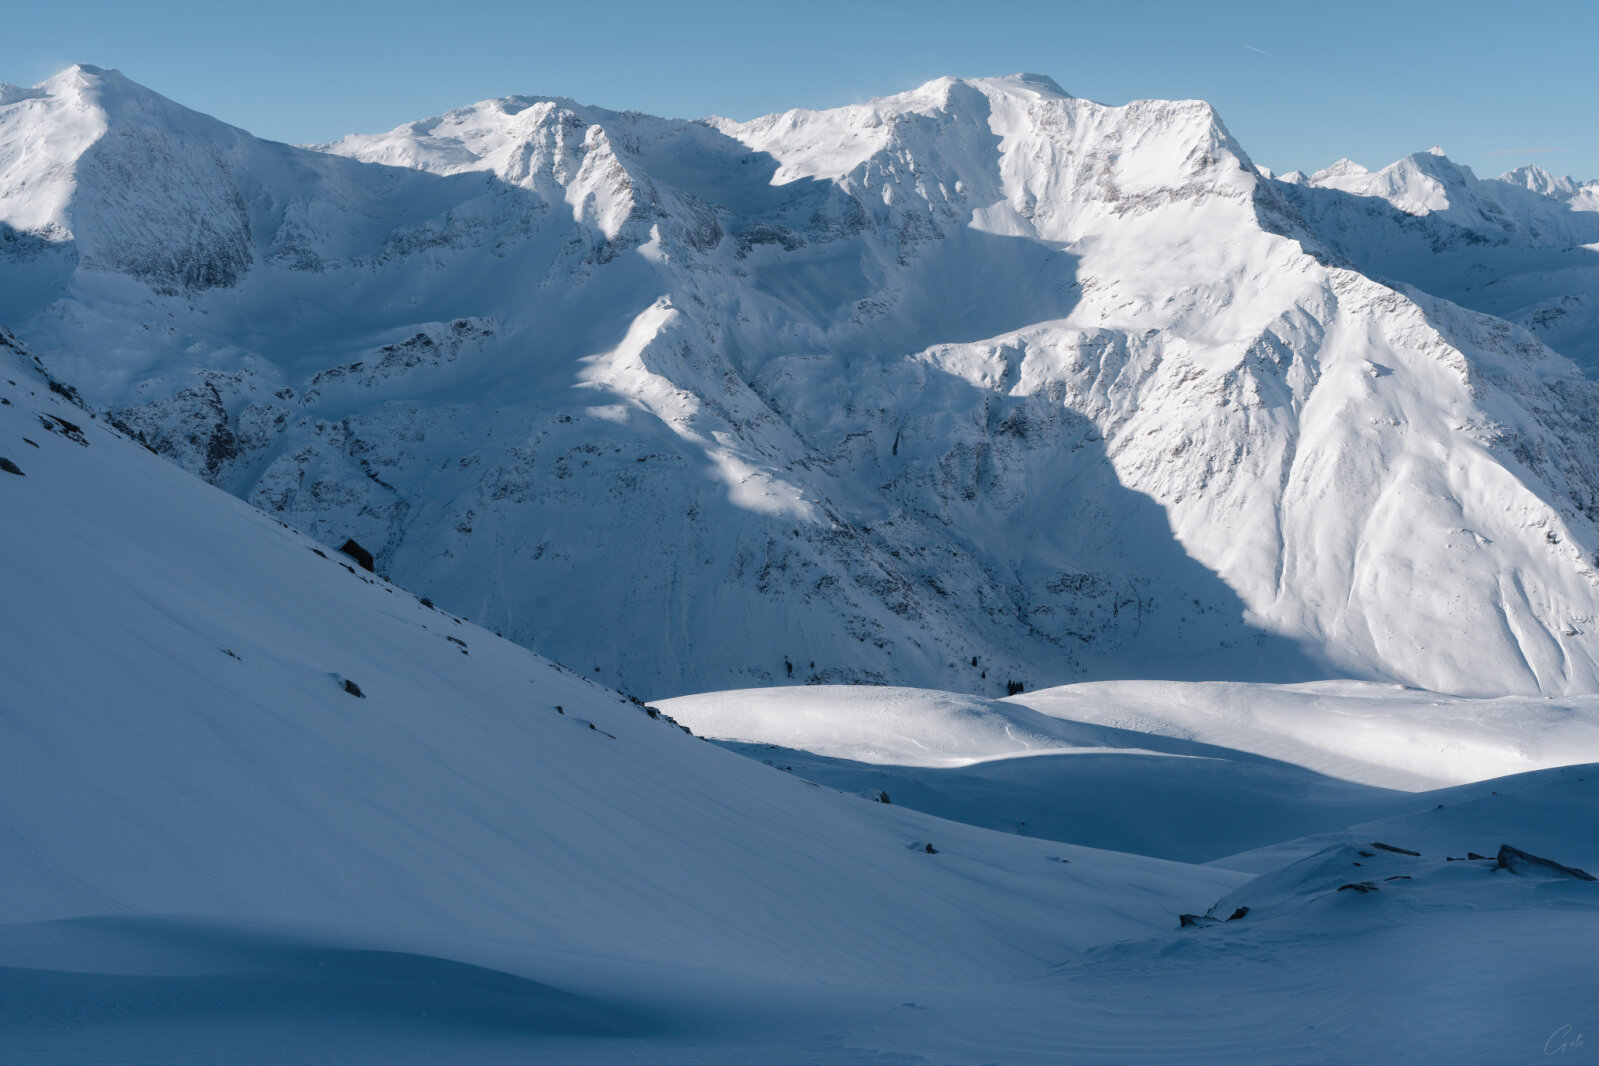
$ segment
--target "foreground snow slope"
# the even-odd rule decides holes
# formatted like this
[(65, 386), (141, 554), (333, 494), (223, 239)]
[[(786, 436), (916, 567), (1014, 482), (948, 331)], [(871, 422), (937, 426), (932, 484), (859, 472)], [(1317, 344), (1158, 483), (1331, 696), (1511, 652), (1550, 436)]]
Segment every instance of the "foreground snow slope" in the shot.
[[(52, 393), (2, 333), (0, 452), (20, 473), (0, 472), (6, 641), (0, 643), (0, 827), (10, 857), (0, 895), (0, 921), (16, 923), (97, 914), (169, 914), (300, 922), (519, 944), (733, 971), (847, 979), (872, 975), (996, 974), (1045, 965), (1078, 948), (1163, 928), (1176, 908), (1224, 883), (1175, 864), (1074, 850), (1070, 866), (1050, 859), (1060, 849), (1011, 840), (818, 788), (719, 750), (577, 675), (434, 609), (133, 445)], [(960, 925), (956, 940), (925, 933)]]
[(164, 454), (331, 545), (353, 536), (376, 552), (383, 572), (512, 638), (630, 690), (672, 693), (788, 681), (886, 681), (985, 693), (1091, 678), (1392, 679), (1462, 694), (1586, 692), (1599, 685), (1599, 437), (1593, 384), (1523, 328), (1376, 282), (1341, 263), (1290, 186), (1262, 178), (1210, 107), (1194, 101), (1105, 106), (1069, 97), (1046, 78), (940, 79), (907, 93), (833, 111), (794, 111), (745, 123), (672, 121), (537, 97), (508, 97), (311, 152), (267, 143), (164, 100), (112, 72), (79, 66), (0, 103), (0, 311), (63, 381)]

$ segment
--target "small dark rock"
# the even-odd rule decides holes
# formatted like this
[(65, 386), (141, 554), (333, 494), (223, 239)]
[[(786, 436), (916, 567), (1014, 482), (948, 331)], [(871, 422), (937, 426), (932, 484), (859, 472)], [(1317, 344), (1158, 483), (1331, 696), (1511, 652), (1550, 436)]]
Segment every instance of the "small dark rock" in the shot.
[(82, 433), (80, 426), (67, 420), (52, 415), (41, 415), (39, 419), (41, 426), (48, 431), (65, 437), (83, 446), (87, 446), (88, 442)]
[(374, 558), (372, 554), (352, 539), (347, 539), (339, 550), (348, 556), (364, 569), (370, 572), (374, 571)]
[(1337, 891), (1353, 890), (1359, 893), (1372, 893), (1380, 891), (1378, 886), (1371, 882), (1362, 882), (1358, 883), (1347, 883), (1339, 887)]
[(1489, 857), (1473, 852), (1468, 851), (1467, 860), (1476, 861), (1488, 861)]
[(74, 388), (51, 378), (48, 383), (49, 391), (65, 398), (70, 402), (80, 407), (84, 406), (78, 391)]
[(877, 798), (877, 802), (887, 805), (891, 805), (891, 801), (889, 795), (884, 791), (879, 791)]
[(1226, 921), (1234, 921), (1246, 917), (1250, 910), (1249, 906), (1239, 906)]
[(8, 459), (0, 456), (0, 471), (20, 476), (26, 476), (20, 468), (14, 463)]
[(365, 698), (364, 694), (358, 685), (351, 680), (346, 679), (343, 684), (343, 688), (345, 692), (359, 698)]
[(1401, 854), (1416, 857), (1420, 857), (1420, 852), (1415, 851), (1379, 842), (1371, 842), (1369, 846), (1393, 853)]
[(1179, 919), (1181, 928), (1206, 926), (1220, 924), (1220, 920), (1208, 915), (1180, 914)]
[(931, 855), (939, 852), (931, 843), (927, 843), (923, 849), (924, 853)]

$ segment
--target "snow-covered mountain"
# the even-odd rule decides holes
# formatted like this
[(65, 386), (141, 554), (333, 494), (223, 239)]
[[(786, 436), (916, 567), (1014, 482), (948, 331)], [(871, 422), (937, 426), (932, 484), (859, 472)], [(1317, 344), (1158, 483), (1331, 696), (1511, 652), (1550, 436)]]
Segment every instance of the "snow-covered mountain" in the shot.
[(1557, 176), (1536, 165), (1525, 165), (1499, 175), (1498, 180), (1568, 203), (1573, 210), (1599, 211), (1599, 181), (1580, 182), (1570, 176)]
[(1360, 243), (1329, 238), (1351, 192), (1264, 179), (1207, 104), (1144, 101), (1114, 108), (1070, 97), (1046, 78), (946, 79), (864, 105), (738, 122), (667, 120), (517, 96), (311, 151), (266, 143), (165, 101), (112, 72), (77, 66), (0, 106), (0, 314), (88, 404), (191, 470), (335, 546), (351, 535), (377, 553), (380, 571), (507, 636), (623, 688), (659, 694), (789, 681), (896, 681), (973, 692), (1097, 677), (1388, 678), (1459, 693), (1592, 691), (1599, 682), (1599, 442), (1594, 385), (1526, 328), (1361, 274)]
[(1369, 275), (1410, 285), (1478, 311), (1496, 315), (1523, 326), (1591, 373), (1599, 366), (1599, 182), (1581, 184), (1529, 165), (1492, 179), (1478, 179), (1470, 168), (1450, 161), (1439, 147), (1407, 157), (1374, 173), (1346, 159), (1312, 175), (1284, 175), (1288, 195), (1320, 238)]

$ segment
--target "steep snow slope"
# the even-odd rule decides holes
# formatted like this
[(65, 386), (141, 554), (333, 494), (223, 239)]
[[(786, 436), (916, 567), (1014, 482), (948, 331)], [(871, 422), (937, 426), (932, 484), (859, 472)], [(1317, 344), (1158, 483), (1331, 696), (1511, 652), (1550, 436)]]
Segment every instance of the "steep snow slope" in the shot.
[(1287, 175), (1287, 193), (1318, 237), (1370, 275), (1406, 283), (1462, 305), (1518, 323), (1589, 371), (1599, 366), (1599, 220), (1599, 182), (1582, 185), (1529, 166), (1486, 181), (1434, 148), (1373, 172), (1347, 160), (1309, 176)]
[[(60, 182), (45, 189), (4, 168), (0, 306), (57, 375), (162, 453), (333, 545), (352, 535), (377, 553), (381, 570), (514, 639), (630, 689), (667, 693), (786, 681), (898, 681), (985, 693), (1091, 677), (1304, 679), (1332, 675), (1395, 679), (1460, 693), (1591, 691), (1597, 682), (1594, 387), (1525, 331), (1337, 268), (1278, 183), (1264, 181), (1209, 107), (1197, 102), (1094, 105), (1038, 77), (935, 81), (909, 93), (845, 109), (693, 124), (517, 96), (310, 152), (265, 144), (167, 103), (111, 73), (76, 67), (0, 108), (0, 143), (46, 144)], [(245, 234), (228, 203), (247, 211), (246, 260), (195, 275), (129, 265), (102, 252), (119, 232)], [(208, 209), (206, 227), (175, 227), (158, 185)], [(66, 113), (91, 116), (119, 136), (55, 138)], [(114, 198), (87, 173), (123, 175)], [(181, 261), (182, 240), (151, 261)]]
[[(53, 395), (2, 333), (0, 452), (12, 466), (0, 475), (6, 640), (0, 648), (0, 828), (9, 858), (0, 896), (0, 921), (14, 923), (100, 914), (177, 914), (233, 920), (306, 922), (415, 936), (471, 938), (733, 971), (847, 979), (894, 974), (990, 974), (1045, 964), (1074, 949), (1163, 927), (1174, 907), (1206, 882), (1191, 869), (1131, 857), (1073, 851), (1071, 869), (1045, 860), (1055, 852), (823, 790), (718, 750), (593, 683), (431, 608), (130, 444)], [(959, 944), (925, 937), (962, 915)], [(1072, 922), (1058, 920), (1064, 898), (1079, 899)]]

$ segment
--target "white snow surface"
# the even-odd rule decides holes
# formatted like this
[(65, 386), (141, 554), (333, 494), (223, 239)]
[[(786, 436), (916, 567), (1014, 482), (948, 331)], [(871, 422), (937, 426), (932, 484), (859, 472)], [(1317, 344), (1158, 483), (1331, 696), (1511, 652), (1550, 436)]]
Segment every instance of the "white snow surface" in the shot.
[(1431, 808), (1436, 790), (1538, 770), (1599, 761), (1599, 700), (1535, 698), (1463, 699), (1375, 683), (1331, 682), (1284, 686), (1232, 683), (1107, 682), (1078, 684), (997, 700), (920, 690), (858, 686), (787, 687), (700, 694), (660, 701), (659, 706), (692, 729), (752, 758), (829, 786), (1005, 832), (1189, 861), (1230, 863), (1229, 856), (1399, 812)]
[[(524, 645), (634, 692), (678, 693), (792, 681), (900, 683), (978, 693), (1112, 677), (1292, 681), (1351, 676), (1467, 695), (1591, 693), (1599, 683), (1599, 441), (1595, 387), (1539, 332), (1360, 274), (1356, 247), (1388, 247), (1396, 209), (1376, 195), (1264, 178), (1206, 103), (1142, 101), (1115, 108), (1071, 97), (1046, 78), (940, 79), (907, 93), (837, 110), (791, 112), (746, 123), (667, 120), (540, 97), (508, 97), (312, 151), (259, 141), (97, 68), (75, 67), (0, 104), (0, 315), (84, 401), (172, 459), (333, 547), (352, 536), (376, 554), (382, 572)], [(1504, 203), (1531, 255), (1599, 215), (1502, 181)], [(1508, 286), (1578, 322), (1585, 299), (1535, 276)], [(1392, 177), (1444, 182), (1453, 164), (1430, 154)], [(1387, 210), (1354, 227), (1346, 201)]]
[(1576, 763), (1599, 762), (1599, 699), (1591, 697), (1470, 699), (1446, 696), (1396, 685), (1344, 681), (1286, 685), (1136, 681), (1084, 683), (1022, 694), (1001, 700), (932, 691), (862, 686), (787, 687), (708, 693), (657, 701), (659, 706), (700, 734), (718, 739), (801, 749), (832, 758), (905, 766), (948, 767), (1040, 753), (1173, 750), (1170, 739), (1260, 756), (1332, 777), (1380, 788), (1416, 791)]

